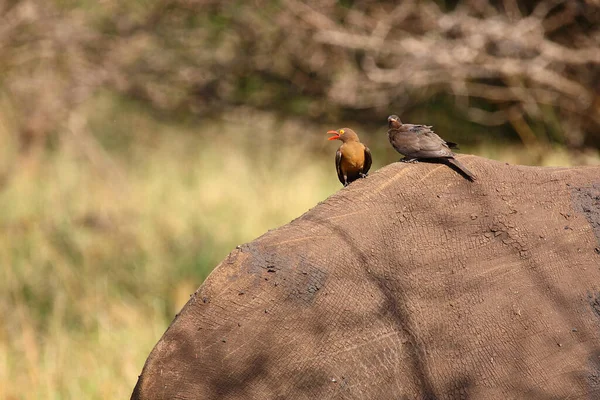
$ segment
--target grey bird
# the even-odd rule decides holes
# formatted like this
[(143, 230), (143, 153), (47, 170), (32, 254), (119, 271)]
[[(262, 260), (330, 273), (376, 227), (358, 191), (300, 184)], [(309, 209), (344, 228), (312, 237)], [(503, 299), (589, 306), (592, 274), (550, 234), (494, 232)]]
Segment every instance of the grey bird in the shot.
[(457, 147), (457, 143), (447, 142), (440, 137), (432, 130), (432, 126), (423, 125), (403, 124), (398, 116), (392, 115), (388, 117), (388, 139), (395, 150), (405, 156), (401, 161), (404, 162), (416, 162), (420, 160), (432, 162), (438, 162), (446, 164), (472, 182), (477, 178), (461, 163), (455, 159), (455, 154), (450, 150)]

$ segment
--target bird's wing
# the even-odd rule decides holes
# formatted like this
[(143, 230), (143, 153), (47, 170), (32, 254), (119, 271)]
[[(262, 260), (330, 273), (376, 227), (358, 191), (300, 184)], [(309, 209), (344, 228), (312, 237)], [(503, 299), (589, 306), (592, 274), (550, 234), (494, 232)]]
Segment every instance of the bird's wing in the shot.
[(419, 139), (419, 156), (423, 158), (448, 157), (452, 156), (453, 154), (446, 142), (433, 131), (430, 126), (416, 125), (410, 130), (415, 132)]
[(372, 162), (372, 158), (370, 149), (366, 146), (364, 146), (364, 161), (362, 173), (367, 174), (371, 166)]
[(395, 149), (400, 153), (406, 156), (410, 157), (414, 154), (417, 154), (419, 151), (419, 137), (413, 132), (411, 132), (411, 128), (413, 125), (408, 124), (404, 124), (401, 129), (392, 129), (388, 130), (388, 137), (390, 142)]
[(336, 153), (335, 162), (337, 174), (339, 181), (343, 184), (345, 184), (344, 177), (341, 167), (342, 156), (342, 152), (339, 148)]

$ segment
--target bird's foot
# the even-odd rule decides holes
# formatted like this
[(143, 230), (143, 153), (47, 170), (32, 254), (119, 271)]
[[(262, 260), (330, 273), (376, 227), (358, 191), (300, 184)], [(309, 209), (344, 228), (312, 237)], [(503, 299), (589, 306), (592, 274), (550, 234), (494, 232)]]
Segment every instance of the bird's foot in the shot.
[(364, 178), (368, 176), (368, 173), (359, 173), (360, 178)]
[(418, 159), (417, 158), (413, 158), (405, 157), (401, 159), (400, 162), (407, 163), (417, 163), (418, 161)]

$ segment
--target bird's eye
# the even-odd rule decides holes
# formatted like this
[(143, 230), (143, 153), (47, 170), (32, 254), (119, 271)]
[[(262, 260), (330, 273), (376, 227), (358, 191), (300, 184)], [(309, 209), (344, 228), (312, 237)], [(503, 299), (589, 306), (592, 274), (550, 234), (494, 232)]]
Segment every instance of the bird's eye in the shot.
[(346, 132), (342, 129), (339, 131), (340, 135), (344, 134)]

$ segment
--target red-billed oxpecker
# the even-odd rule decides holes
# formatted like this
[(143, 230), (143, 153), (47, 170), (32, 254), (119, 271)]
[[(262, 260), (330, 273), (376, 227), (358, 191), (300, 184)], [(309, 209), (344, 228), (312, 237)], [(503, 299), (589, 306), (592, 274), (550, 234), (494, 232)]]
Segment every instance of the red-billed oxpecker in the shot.
[(405, 156), (401, 161), (404, 162), (416, 162), (419, 160), (443, 163), (449, 166), (471, 181), (476, 179), (474, 175), (461, 163), (455, 159), (455, 154), (449, 149), (457, 147), (457, 143), (447, 142), (441, 138), (432, 130), (432, 126), (407, 124), (403, 124), (397, 115), (392, 115), (388, 117), (388, 139), (395, 150)]
[(334, 135), (327, 140), (339, 140), (343, 142), (336, 153), (335, 162), (337, 174), (341, 183), (346, 186), (359, 178), (366, 177), (372, 163), (371, 153), (368, 147), (361, 143), (356, 133), (351, 128), (343, 128), (336, 131), (331, 130), (326, 133)]

